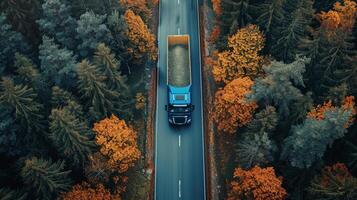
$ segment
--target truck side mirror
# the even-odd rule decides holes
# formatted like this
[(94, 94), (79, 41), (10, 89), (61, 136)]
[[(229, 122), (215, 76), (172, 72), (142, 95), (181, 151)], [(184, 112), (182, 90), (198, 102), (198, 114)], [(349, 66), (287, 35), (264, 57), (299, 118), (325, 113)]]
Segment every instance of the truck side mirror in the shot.
[(165, 106), (165, 111), (169, 110), (168, 109), (168, 106), (166, 104)]

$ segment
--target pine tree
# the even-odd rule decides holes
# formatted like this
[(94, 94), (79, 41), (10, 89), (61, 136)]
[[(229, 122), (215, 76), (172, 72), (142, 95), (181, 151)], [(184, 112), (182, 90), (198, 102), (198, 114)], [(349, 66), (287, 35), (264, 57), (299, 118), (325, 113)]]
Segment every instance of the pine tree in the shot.
[(61, 87), (55, 86), (53, 87), (52, 88), (52, 92), (51, 103), (52, 107), (57, 108), (67, 106), (70, 101), (74, 101), (75, 99), (75, 97), (69, 92), (60, 88)]
[(61, 109), (53, 109), (49, 118), (50, 120), (50, 131), (49, 136), (55, 145), (62, 156), (70, 161), (71, 165), (78, 167), (82, 167), (87, 159), (87, 157), (91, 152), (91, 148), (94, 147), (94, 142), (90, 140), (91, 132), (86, 123), (81, 121), (65, 107)]
[(63, 3), (59, 0), (45, 0), (42, 5), (43, 15), (41, 19), (37, 20), (38, 25), (39, 23), (40, 30), (48, 36), (55, 39), (61, 44), (65, 47), (69, 49), (75, 49), (76, 45), (75, 37), (76, 35), (76, 26), (77, 24), (75, 19), (71, 17), (70, 7)]
[(57, 195), (70, 189), (71, 183), (69, 176), (70, 171), (64, 170), (65, 166), (64, 161), (52, 162), (52, 160), (46, 160), (41, 158), (33, 157), (26, 160), (23, 167), (21, 171), (21, 176), (29, 191), (35, 193), (36, 199), (50, 200), (56, 198)]
[(86, 12), (80, 16), (80, 18), (77, 22), (77, 29), (76, 27), (77, 34), (77, 38), (80, 42), (78, 47), (79, 53), (82, 57), (87, 57), (92, 55), (99, 42), (100, 43), (104, 43), (110, 46), (113, 41), (113, 37), (110, 31), (107, 27), (105, 23), (106, 17), (105, 15), (98, 15), (93, 12)]
[(342, 138), (347, 131), (346, 128), (346, 124), (348, 124), (351, 114), (351, 110), (336, 109), (334, 110), (329, 110), (324, 113), (325, 118), (321, 120), (313, 118), (307, 118), (302, 124), (292, 127), (291, 135), (284, 140), (283, 150), (282, 154), (282, 158), (289, 161), (292, 166), (300, 168), (308, 168), (321, 159), (328, 146), (332, 144), (336, 139)]
[(238, 30), (238, 28), (242, 28), (249, 23), (252, 22), (252, 13), (254, 10), (254, 6), (253, 6), (251, 1), (249, 0), (221, 0), (222, 12), (221, 20), (222, 24), (221, 26), (222, 28), (222, 33), (226, 36), (232, 34)]
[(6, 17), (0, 13), (0, 76), (6, 68), (10, 67), (10, 64), (12, 64), (16, 52), (20, 52), (24, 53), (28, 48), (28, 46), (24, 40), (23, 36), (19, 33), (15, 31), (12, 30), (12, 26), (6, 23)]
[(16, 119), (20, 121), (29, 131), (32, 129), (38, 130), (42, 130), (43, 127), (42, 120), (43, 117), (41, 111), (42, 105), (37, 102), (36, 99), (37, 96), (33, 89), (23, 85), (15, 85), (12, 80), (13, 79), (7, 78), (3, 78), (0, 85), (0, 104), (7, 105), (11, 108), (15, 109), (15, 113)]
[(255, 83), (252, 88), (253, 91), (250, 95), (250, 99), (257, 101), (264, 101), (279, 108), (279, 112), (281, 116), (289, 116), (290, 111), (289, 108), (292, 102), (300, 99), (303, 95), (299, 89), (294, 86), (304, 86), (303, 78), (303, 74), (305, 71), (305, 64), (309, 62), (309, 59), (305, 58), (297, 57), (295, 61), (289, 64), (285, 64), (281, 62), (272, 61), (270, 65), (263, 68), (266, 73), (266, 77), (256, 79)]
[(267, 49), (270, 49), (272, 44), (272, 35), (274, 31), (277, 27), (281, 26), (283, 18), (284, 18), (284, 13), (283, 6), (286, 0), (265, 0), (265, 2), (258, 5), (257, 6), (256, 11), (258, 14), (258, 18), (256, 19), (257, 25), (259, 25), (261, 29), (265, 34), (266, 40), (266, 45)]
[(109, 115), (118, 111), (118, 105), (116, 105), (118, 102), (119, 94), (115, 91), (108, 89), (105, 83), (105, 76), (100, 75), (99, 71), (96, 66), (91, 65), (88, 60), (84, 60), (77, 65), (78, 80), (78, 85), (79, 89), (82, 94), (83, 99), (87, 100), (87, 105), (92, 109), (96, 116), (96, 117), (101, 118), (105, 116), (109, 116)]
[(120, 66), (120, 62), (116, 59), (114, 54), (112, 53), (110, 48), (109, 48), (103, 43), (99, 43), (94, 54), (94, 62), (97, 67), (98, 67), (101, 74), (103, 76), (106, 78), (107, 84), (111, 89), (116, 90), (121, 89), (122, 92), (124, 92), (124, 89), (128, 89), (127, 86), (126, 81), (126, 77), (121, 75), (121, 73), (119, 70)]
[(15, 61), (14, 65), (17, 70), (16, 71), (21, 82), (22, 83), (24, 83), (35, 86), (37, 79), (38, 81), (39, 73), (37, 67), (32, 61), (23, 55), (18, 53), (16, 53), (15, 56)]
[(23, 192), (18, 190), (14, 190), (7, 188), (0, 188), (0, 196), (1, 200), (26, 200), (27, 198), (27, 194)]
[(21, 154), (25, 148), (21, 146), (21, 137), (19, 134), (20, 127), (19, 126), (16, 122), (14, 117), (13, 116), (14, 111), (11, 107), (1, 105), (0, 108), (0, 154), (11, 156), (15, 156)]
[(274, 35), (276, 43), (272, 48), (272, 52), (274, 57), (280, 61), (285, 61), (283, 62), (289, 63), (293, 61), (297, 53), (297, 46), (301, 40), (305, 37), (306, 31), (309, 27), (310, 22), (314, 13), (313, 7), (313, 0), (298, 0), (296, 3), (296, 0), (288, 0), (288, 7), (294, 7), (292, 14), (287, 7), (286, 9), (284, 18), (285, 20), (280, 28), (277, 28), (277, 31)]
[(56, 44), (55, 44), (54, 40), (46, 36), (43, 36), (42, 43), (39, 48), (39, 53), (40, 53), (39, 57), (41, 61), (41, 72), (42, 74), (48, 82), (53, 83), (59, 86), (66, 88), (72, 88), (75, 84), (76, 73), (75, 72), (75, 66), (76, 58), (71, 51), (67, 50), (66, 48), (62, 49)]

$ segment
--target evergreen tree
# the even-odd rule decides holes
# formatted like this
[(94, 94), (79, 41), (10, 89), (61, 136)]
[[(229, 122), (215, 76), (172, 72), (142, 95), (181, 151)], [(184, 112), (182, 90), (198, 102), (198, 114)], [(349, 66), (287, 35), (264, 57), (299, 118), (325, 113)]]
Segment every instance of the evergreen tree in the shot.
[[(284, 21), (281, 27), (276, 29), (278, 30), (275, 35), (274, 43), (276, 41), (275, 45), (273, 45), (272, 50), (273, 56), (277, 59), (284, 62), (289, 63), (293, 61), (297, 53), (297, 46), (301, 40), (305, 37), (306, 31), (311, 21), (314, 11), (312, 7), (314, 1), (310, 0), (288, 0), (288, 4), (285, 12)], [(290, 11), (292, 6), (293, 10), (294, 11)]]
[(87, 60), (83, 60), (82, 62), (77, 65), (77, 69), (78, 77), (79, 81), (78, 82), (79, 89), (82, 94), (83, 99), (87, 100), (87, 106), (91, 107), (91, 109), (94, 113), (95, 117), (102, 118), (100, 117), (108, 116), (113, 113), (117, 112), (117, 105), (119, 94), (115, 91), (108, 89), (105, 83), (105, 77), (101, 75), (98, 69), (94, 66), (90, 64)]
[(31, 193), (32, 191), (35, 195), (35, 199), (39, 199), (48, 200), (54, 199), (62, 192), (64, 192), (70, 189), (71, 183), (69, 176), (70, 171), (64, 170), (64, 162), (62, 161), (56, 162), (52, 162), (52, 160), (47, 160), (40, 158), (33, 157), (26, 160), (23, 167), (21, 171), (21, 176), (28, 188)]
[(308, 168), (321, 159), (328, 146), (332, 144), (336, 139), (342, 138), (347, 131), (346, 129), (346, 125), (348, 122), (351, 115), (351, 110), (336, 109), (324, 112), (325, 119), (321, 120), (310, 118), (306, 119), (302, 124), (292, 127), (291, 135), (284, 140), (283, 152), (282, 153), (282, 158), (289, 161), (292, 166), (300, 168)]
[(27, 194), (17, 190), (12, 190), (8, 188), (0, 188), (0, 196), (1, 200), (26, 200), (27, 198)]
[(24, 148), (21, 148), (19, 144), (21, 143), (21, 138), (18, 134), (18, 132), (20, 128), (18, 124), (16, 122), (13, 116), (13, 109), (7, 106), (2, 106), (1, 104), (0, 109), (0, 154), (5, 155), (11, 156), (15, 156), (21, 153), (22, 153)]
[(223, 31), (224, 36), (235, 33), (238, 29), (238, 28), (242, 28), (250, 22), (252, 22), (252, 12), (254, 11), (254, 7), (252, 4), (251, 0), (222, 0), (221, 3), (222, 10), (221, 23), (222, 33)]
[(43, 4), (42, 3), (43, 17), (36, 22), (39, 24), (40, 30), (50, 37), (54, 38), (61, 44), (65, 47), (69, 49), (75, 49), (76, 45), (75, 37), (76, 35), (76, 26), (77, 24), (75, 19), (71, 17), (70, 7), (63, 3), (59, 0), (45, 0)]
[(255, 83), (252, 88), (253, 91), (251, 95), (249, 95), (252, 100), (265, 102), (271, 105), (276, 105), (279, 109), (279, 113), (283, 116), (289, 116), (290, 111), (289, 107), (291, 103), (301, 98), (303, 95), (299, 89), (294, 86), (304, 86), (303, 78), (303, 74), (305, 71), (305, 65), (309, 60), (306, 58), (302, 58), (298, 57), (294, 62), (289, 64), (285, 64), (281, 62), (274, 61), (268, 66), (264, 67), (264, 71), (267, 73), (266, 77), (256, 79)]
[(70, 160), (71, 165), (76, 166), (83, 166), (85, 161), (86, 161), (87, 157), (91, 152), (91, 148), (94, 146), (94, 142), (90, 141), (91, 132), (86, 123), (81, 121), (65, 107), (61, 109), (53, 109), (49, 118), (50, 120), (50, 132), (49, 136), (57, 148), (61, 155), (65, 158)]
[(52, 107), (56, 108), (61, 107), (67, 106), (70, 101), (74, 101), (75, 99), (75, 97), (69, 92), (60, 88), (61, 87), (55, 86), (53, 87), (52, 88), (52, 92), (51, 103)]
[(41, 111), (42, 105), (37, 102), (36, 99), (37, 96), (33, 89), (23, 85), (15, 85), (10, 78), (3, 78), (0, 87), (0, 105), (7, 105), (11, 108), (15, 110), (15, 115), (18, 120), (29, 130), (34, 129), (38, 130), (42, 130), (43, 127), (42, 120), (43, 117)]
[(104, 43), (99, 43), (96, 49), (94, 56), (94, 62), (98, 67), (101, 74), (103, 76), (106, 78), (107, 85), (114, 90), (122, 89), (123, 92), (124, 89), (128, 89), (126, 82), (126, 77), (121, 75), (121, 73), (119, 70), (120, 66), (120, 62), (116, 59), (114, 54), (112, 52), (111, 54), (111, 49), (107, 47)]
[(104, 43), (108, 45), (111, 45), (113, 41), (113, 38), (110, 31), (107, 27), (105, 23), (106, 17), (105, 15), (98, 15), (93, 12), (86, 12), (80, 16), (80, 18), (77, 22), (77, 29), (76, 27), (77, 34), (77, 38), (80, 42), (78, 47), (79, 53), (82, 57), (87, 57), (92, 55), (95, 48), (97, 47), (98, 43)]
[(2, 74), (5, 69), (9, 67), (12, 63), (16, 52), (25, 52), (28, 48), (28, 46), (24, 40), (22, 35), (21, 34), (17, 32), (12, 30), (12, 26), (6, 23), (6, 17), (0, 13), (0, 74)]
[(284, 13), (283, 6), (286, 0), (265, 0), (265, 2), (258, 5), (257, 6), (256, 12), (258, 13), (258, 17), (256, 21), (260, 28), (265, 34), (266, 41), (266, 45), (267, 49), (270, 49), (272, 44), (272, 35), (275, 29), (281, 25), (284, 17)]
[(18, 53), (16, 53), (15, 56), (15, 61), (14, 65), (17, 70), (16, 71), (18, 74), (18, 78), (20, 79), (21, 83), (25, 83), (34, 86), (39, 77), (39, 73), (37, 69), (37, 66), (29, 59), (23, 55)]
[(43, 41), (39, 48), (40, 49), (40, 53), (39, 57), (41, 61), (41, 72), (42, 74), (48, 82), (53, 83), (59, 86), (66, 88), (72, 88), (75, 84), (75, 75), (76, 77), (75, 68), (76, 58), (71, 51), (65, 49), (61, 49), (58, 45), (54, 43), (54, 40), (46, 36), (43, 36)]

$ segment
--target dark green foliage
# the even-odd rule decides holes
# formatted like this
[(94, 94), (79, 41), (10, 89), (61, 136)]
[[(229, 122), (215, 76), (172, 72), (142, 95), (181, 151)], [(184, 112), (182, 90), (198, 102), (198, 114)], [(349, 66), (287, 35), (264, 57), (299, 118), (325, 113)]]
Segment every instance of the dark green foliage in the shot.
[(15, 71), (17, 72), (19, 76), (18, 76), (21, 82), (21, 83), (25, 83), (30, 85), (34, 85), (39, 76), (39, 73), (37, 69), (37, 66), (34, 65), (32, 61), (23, 55), (21, 54), (16, 53), (15, 56), (15, 61), (14, 65), (17, 70)]
[(309, 62), (309, 59), (298, 57), (293, 63), (287, 64), (281, 63), (283, 62), (272, 61), (271, 65), (263, 68), (266, 73), (266, 77), (262, 78), (258, 78), (252, 88), (253, 92), (250, 96), (250, 99), (257, 101), (263, 101), (275, 106), (279, 108), (279, 113), (283, 116), (288, 116), (290, 112), (289, 111), (289, 106), (293, 102), (303, 97), (303, 95), (299, 89), (294, 86), (304, 86), (303, 78), (303, 74), (305, 71), (305, 64)]
[(312, 94), (311, 92), (307, 92), (307, 93), (299, 98), (295, 101), (294, 101), (290, 107), (291, 112), (290, 113), (289, 120), (292, 124), (296, 124), (301, 123), (305, 120), (306, 117), (308, 112), (313, 108), (313, 101)]
[(109, 14), (113, 10), (119, 9), (119, 1), (117, 0), (62, 0), (72, 7), (72, 12), (75, 16), (77, 19), (83, 13), (84, 13), (89, 10), (94, 11), (94, 13), (103, 15), (105, 14)]
[(70, 101), (74, 101), (75, 99), (73, 95), (69, 92), (58, 87), (59, 86), (55, 86), (53, 87), (52, 88), (52, 94), (51, 103), (52, 107), (56, 108), (60, 107), (67, 106)]
[(244, 139), (237, 144), (237, 150), (236, 148), (238, 162), (242, 167), (247, 168), (257, 165), (261, 166), (270, 162), (274, 161), (274, 153), (276, 152), (277, 148), (275, 144), (269, 137), (276, 127), (278, 122), (278, 116), (274, 107), (269, 106), (255, 115), (253, 120), (248, 124), (248, 129), (246, 133), (244, 133)]
[(50, 200), (54, 199), (62, 192), (69, 190), (71, 186), (71, 181), (69, 177), (70, 172), (64, 169), (65, 166), (63, 161), (56, 162), (52, 162), (52, 159), (47, 160), (40, 158), (33, 157), (26, 160), (23, 167), (21, 171), (21, 176), (25, 184), (27, 185), (29, 192), (34, 193), (36, 197), (35, 199)]
[(39, 20), (37, 22), (39, 25), (41, 31), (50, 37), (54, 38), (61, 44), (69, 49), (75, 49), (76, 45), (75, 36), (76, 38), (76, 28), (77, 24), (75, 19), (71, 17), (70, 7), (63, 3), (59, 0), (45, 0), (42, 5), (43, 13), (43, 17)]
[(96, 49), (94, 56), (94, 62), (98, 67), (100, 72), (106, 79), (107, 84), (111, 89), (116, 90), (120, 89), (124, 92), (124, 89), (128, 89), (126, 82), (126, 77), (121, 75), (121, 73), (119, 70), (120, 66), (120, 62), (115, 58), (115, 56), (107, 46), (103, 43), (99, 43)]
[(13, 25), (15, 29), (23, 34), (35, 44), (39, 41), (38, 34), (38, 29), (37, 25), (35, 21), (38, 16), (40, 12), (40, 0), (0, 0), (0, 12), (4, 12), (4, 13), (9, 20), (12, 26)]
[(60, 153), (65, 159), (69, 160), (69, 163), (74, 166), (83, 166), (85, 161), (87, 157), (91, 152), (91, 148), (94, 147), (94, 143), (89, 138), (92, 134), (86, 123), (81, 121), (66, 107), (59, 109), (53, 109), (49, 118), (50, 120), (50, 132), (49, 136)]
[(235, 33), (238, 29), (243, 27), (249, 23), (250, 22), (252, 22), (252, 12), (254, 8), (254, 7), (251, 0), (222, 0), (221, 3), (222, 8), (221, 25), (222, 30), (224, 35), (231, 34)]
[(274, 40), (275, 44), (272, 48), (272, 53), (275, 58), (279, 60), (284, 62), (289, 63), (293, 61), (297, 53), (297, 45), (304, 37), (311, 21), (314, 11), (312, 7), (313, 1), (311, 0), (288, 0), (288, 7), (293, 7), (293, 11), (289, 11), (289, 8), (286, 8), (284, 19), (282, 26), (279, 27), (274, 35)]
[(21, 34), (15, 31), (13, 31), (11, 25), (7, 24), (5, 16), (0, 14), (0, 76), (6, 68), (10, 67), (15, 56), (16, 51), (17, 52), (23, 52), (27, 50), (28, 46), (24, 40)]
[(284, 20), (284, 12), (283, 8), (284, 2), (287, 0), (266, 0), (265, 2), (257, 5), (257, 7), (256, 11), (258, 15), (258, 17), (255, 22), (259, 25), (261, 30), (265, 33), (266, 41), (266, 45), (267, 49), (270, 49), (272, 44), (272, 35), (274, 31), (277, 31), (275, 27), (279, 27), (282, 23), (283, 18)]
[(345, 127), (348, 121), (352, 111), (345, 111), (341, 109), (337, 109), (332, 111), (328, 111), (324, 112), (325, 118), (324, 120), (320, 120), (309, 118), (305, 120), (302, 124), (292, 127), (291, 136), (287, 137), (284, 141), (284, 145), (282, 154), (282, 158), (289, 161), (292, 166), (300, 168), (308, 168), (321, 159), (325, 152), (328, 146), (332, 144), (336, 139), (342, 138), (347, 131)]
[(117, 107), (116, 103), (118, 102), (119, 94), (115, 91), (111, 90), (106, 86), (105, 82), (106, 78), (100, 74), (99, 70), (94, 66), (90, 64), (88, 60), (84, 60), (77, 65), (77, 70), (79, 82), (78, 83), (80, 92), (82, 93), (82, 99), (87, 101), (87, 106), (91, 107), (91, 109), (97, 117), (102, 118), (100, 117), (108, 116), (113, 113), (116, 113), (118, 107)]
[(8, 188), (0, 188), (0, 199), (3, 200), (26, 200), (27, 194), (17, 190), (12, 190)]
[(54, 40), (46, 36), (43, 36), (42, 44), (40, 46), (40, 53), (39, 57), (41, 61), (41, 73), (47, 81), (52, 82), (57, 85), (66, 88), (75, 86), (75, 79), (76, 75), (75, 70), (76, 57), (74, 56), (72, 52), (66, 49), (61, 49), (58, 45), (54, 43)]
[(20, 128), (18, 124), (16, 122), (13, 116), (14, 110), (6, 106), (1, 105), (0, 108), (0, 154), (12, 156), (20, 154), (22, 151), (21, 147), (19, 147), (19, 140), (22, 140), (21, 139), (18, 134), (18, 132)]
[(357, 199), (357, 178), (353, 177), (348, 170), (343, 164), (338, 163), (331, 167), (330, 166), (324, 168), (321, 175), (315, 176), (311, 183), (311, 185), (308, 189), (308, 194), (309, 192), (310, 199), (323, 200), (353, 200)]
[(0, 105), (6, 105), (15, 110), (16, 119), (20, 121), (22, 125), (30, 131), (32, 129), (39, 130), (37, 131), (43, 130), (43, 125), (42, 121), (43, 117), (41, 110), (42, 106), (36, 100), (37, 96), (33, 89), (23, 85), (15, 85), (10, 78), (3, 78), (0, 85)]
[(81, 42), (78, 47), (79, 53), (82, 57), (92, 56), (94, 50), (100, 42), (110, 45), (114, 41), (110, 31), (105, 24), (106, 16), (102, 15), (98, 15), (93, 12), (86, 12), (80, 16), (80, 18), (77, 23), (77, 29), (76, 27), (77, 35), (77, 39)]

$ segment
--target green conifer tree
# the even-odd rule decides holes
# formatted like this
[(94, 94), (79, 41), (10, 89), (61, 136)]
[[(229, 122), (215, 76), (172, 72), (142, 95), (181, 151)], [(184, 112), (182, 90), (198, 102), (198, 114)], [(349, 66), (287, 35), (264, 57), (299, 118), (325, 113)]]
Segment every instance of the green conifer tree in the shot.
[(62, 156), (70, 161), (71, 165), (76, 166), (83, 167), (84, 163), (91, 152), (91, 148), (94, 147), (94, 143), (89, 138), (91, 135), (91, 131), (88, 127), (86, 123), (81, 121), (65, 107), (61, 109), (53, 109), (49, 118), (50, 120), (50, 131), (49, 136)]
[(62, 192), (69, 190), (71, 186), (71, 181), (69, 177), (70, 171), (65, 170), (65, 165), (63, 161), (54, 162), (40, 158), (32, 157), (32, 158), (25, 160), (24, 166), (22, 168), (21, 172), (21, 176), (29, 191), (35, 195), (34, 199), (50, 200), (54, 199)]

